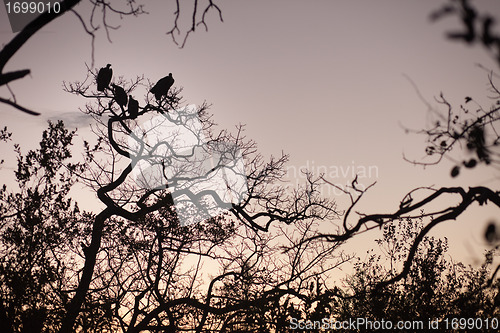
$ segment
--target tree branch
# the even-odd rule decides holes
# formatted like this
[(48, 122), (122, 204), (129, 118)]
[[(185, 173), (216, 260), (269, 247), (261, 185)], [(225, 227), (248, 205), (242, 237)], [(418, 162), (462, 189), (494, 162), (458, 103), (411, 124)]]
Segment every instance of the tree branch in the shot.
[(0, 97), (0, 102), (10, 105), (15, 108), (23, 112), (28, 113), (28, 114), (37, 116), (41, 114), (40, 113), (30, 110), (21, 106), (14, 102), (4, 98)]

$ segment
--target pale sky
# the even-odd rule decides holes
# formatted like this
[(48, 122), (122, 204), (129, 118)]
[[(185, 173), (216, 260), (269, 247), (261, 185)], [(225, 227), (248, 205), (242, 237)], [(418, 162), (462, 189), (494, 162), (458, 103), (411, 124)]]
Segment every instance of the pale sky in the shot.
[[(172, 71), (177, 86), (183, 86), (186, 103), (200, 104), (204, 101), (213, 104), (211, 111), (221, 128), (233, 128), (238, 124), (246, 124), (246, 135), (258, 143), (260, 152), (266, 156), (290, 153), (290, 169), (308, 165), (313, 171), (376, 167), (377, 173), (360, 181), (366, 185), (377, 180), (377, 185), (367, 195), (359, 209), (366, 213), (393, 212), (406, 193), (417, 186), (458, 186), (486, 185), (498, 188), (498, 172), (485, 168), (468, 171), (454, 180), (448, 175), (453, 163), (447, 162), (424, 169), (403, 161), (402, 154), (418, 161), (425, 156), (425, 137), (405, 134), (402, 126), (419, 129), (430, 123), (426, 108), (405, 75), (414, 81), (424, 98), (434, 104), (433, 98), (441, 92), (455, 105), (462, 103), (465, 96), (472, 96), (488, 108), (487, 75), (475, 63), (497, 70), (497, 65), (481, 47), (470, 47), (444, 39), (447, 29), (460, 26), (455, 16), (431, 24), (428, 19), (430, 13), (445, 1), (400, 0), (368, 1), (227, 0), (220, 2), (224, 23), (219, 22), (215, 11), (209, 16), (207, 33), (201, 28), (189, 38), (186, 46), (180, 50), (165, 34), (172, 26), (173, 8), (161, 1), (146, 4), (147, 15), (111, 21), (122, 25), (119, 30), (111, 31), (112, 44), (108, 42), (103, 30), (98, 32), (95, 47), (95, 68), (111, 62), (115, 76), (122, 75), (129, 80), (140, 74), (154, 82)], [(10, 85), (21, 105), (41, 112), (42, 116), (33, 118), (0, 104), (1, 126), (7, 125), (14, 133), (14, 141), (31, 148), (39, 142), (47, 119), (62, 118), (79, 129), (79, 136), (87, 139), (89, 120), (82, 118), (77, 108), (85, 106), (86, 100), (63, 92), (61, 82), (83, 80), (86, 74), (85, 64), (91, 64), (90, 40), (73, 14), (66, 14), (35, 35), (7, 65), (6, 70), (32, 69), (31, 76)], [(459, 260), (481, 259), (484, 224), (500, 213), (490, 205), (469, 212), (456, 222), (448, 222), (433, 233), (438, 236), (447, 235), (453, 252)], [(12, 38), (4, 6), (0, 6), (0, 41), (3, 45)], [(500, 18), (500, 6), (491, 1), (476, 1), (479, 8)], [(0, 172), (2, 179), (10, 179), (15, 160), (7, 158), (7, 165)], [(343, 185), (351, 180), (350, 173), (347, 178), (340, 176), (328, 180)], [(2, 145), (3, 155), (9, 155), (11, 150)], [(137, 90), (135, 94), (138, 100), (145, 91)], [(0, 94), (8, 96), (6, 89), (1, 87)], [(84, 12), (84, 5), (76, 9)], [(340, 205), (346, 201), (338, 197)]]

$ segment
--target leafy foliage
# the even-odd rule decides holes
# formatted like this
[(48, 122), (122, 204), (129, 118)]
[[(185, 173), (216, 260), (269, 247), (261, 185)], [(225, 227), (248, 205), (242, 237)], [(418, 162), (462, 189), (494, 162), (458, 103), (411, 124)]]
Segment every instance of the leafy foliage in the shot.
[(494, 318), (500, 316), (500, 284), (498, 280), (490, 285), (489, 280), (493, 258), (498, 256), (498, 250), (492, 250), (486, 253), (487, 261), (479, 268), (467, 267), (446, 257), (448, 248), (446, 238), (425, 237), (418, 251), (408, 276), (402, 280), (379, 290), (374, 288), (378, 282), (394, 275), (397, 267), (406, 256), (412, 241), (422, 227), (422, 221), (415, 223), (409, 220), (400, 220), (398, 224), (384, 227), (383, 238), (377, 241), (385, 256), (370, 252), (367, 260), (358, 259), (353, 275), (345, 281), (348, 288), (342, 297), (336, 299), (335, 304), (339, 307), (338, 320), (355, 317), (362, 317), (374, 320), (390, 320), (394, 323), (400, 320), (437, 319), (441, 321), (445, 318)]
[(65, 162), (71, 157), (70, 146), (75, 133), (65, 129), (62, 122), (50, 123), (48, 130), (44, 131), (39, 149), (29, 151), (25, 156), (21, 154), (19, 146), (16, 146), (18, 161), (15, 179), (19, 187), (16, 191), (10, 191), (5, 184), (0, 190), (0, 325), (2, 332), (35, 332), (51, 330), (48, 327), (57, 327), (70, 293), (69, 289), (74, 281), (79, 254), (76, 250), (79, 246), (79, 240), (88, 228), (88, 221), (92, 219), (92, 215), (80, 212), (78, 205), (69, 198), (69, 191), (75, 180), (72, 171), (82, 167)]

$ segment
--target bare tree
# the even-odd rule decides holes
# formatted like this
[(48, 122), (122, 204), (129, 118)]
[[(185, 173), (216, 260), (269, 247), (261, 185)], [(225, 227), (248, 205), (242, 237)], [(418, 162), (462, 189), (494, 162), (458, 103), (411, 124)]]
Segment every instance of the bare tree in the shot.
[[(314, 225), (321, 221), (334, 220), (339, 214), (333, 201), (320, 197), (319, 191), (322, 181), (309, 175), (305, 187), (291, 191), (279, 184), (284, 175), (285, 155), (267, 162), (257, 153), (255, 144), (244, 137), (243, 128), (238, 127), (235, 134), (226, 131), (214, 132), (207, 104), (196, 108), (183, 105), (179, 88), (172, 88), (166, 97), (154, 102), (148, 93), (139, 107), (138, 117), (130, 115), (124, 105), (118, 105), (110, 90), (98, 95), (94, 89), (95, 72), (90, 72), (90, 84), (76, 83), (67, 85), (67, 91), (83, 96), (91, 101), (83, 111), (95, 119), (96, 125), (93, 129), (99, 139), (94, 147), (86, 143), (87, 171), (78, 176), (92, 188), (106, 208), (97, 215), (93, 224), (91, 238), (84, 247), (85, 263), (61, 330), (70, 331), (85, 305), (85, 297), (106, 299), (121, 330), (129, 332), (151, 329), (189, 329), (198, 331), (217, 330), (232, 324), (239, 314), (249, 312), (267, 302), (278, 302), (289, 294), (304, 300), (310, 279), (327, 274), (351, 257), (333, 251), (342, 243), (323, 245), (310, 237), (317, 232)], [(119, 79), (114, 84), (123, 87), (129, 95), (145, 85), (149, 92), (150, 85), (138, 78), (130, 82)], [(211, 267), (209, 277), (201, 267)]]

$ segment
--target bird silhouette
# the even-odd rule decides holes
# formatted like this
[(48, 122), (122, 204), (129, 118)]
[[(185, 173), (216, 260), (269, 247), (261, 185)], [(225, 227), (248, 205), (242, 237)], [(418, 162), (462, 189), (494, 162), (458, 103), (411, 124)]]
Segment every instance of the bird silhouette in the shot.
[(156, 100), (160, 100), (162, 96), (167, 96), (167, 94), (169, 90), (175, 81), (172, 75), (172, 73), (169, 73), (169, 75), (160, 79), (150, 91), (152, 93), (155, 95)]
[(113, 71), (111, 68), (111, 64), (107, 64), (107, 66), (100, 69), (98, 73), (97, 80), (97, 90), (103, 92), (107, 88), (109, 88), (109, 85), (111, 81)]
[(139, 108), (139, 104), (137, 100), (136, 100), (130, 95), (129, 94), (128, 111), (132, 119), (134, 119), (138, 117)]
[(127, 104), (128, 97), (124, 89), (121, 87), (114, 84), (113, 83), (114, 92), (114, 96), (116, 103), (122, 107), (125, 107)]

